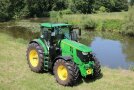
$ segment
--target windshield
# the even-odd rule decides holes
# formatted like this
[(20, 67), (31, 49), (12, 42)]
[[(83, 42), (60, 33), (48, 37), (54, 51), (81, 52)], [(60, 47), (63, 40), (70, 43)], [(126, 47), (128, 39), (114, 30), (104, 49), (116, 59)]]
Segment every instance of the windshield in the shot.
[(63, 35), (65, 37), (63, 38), (71, 39), (70, 32), (70, 31), (69, 27), (56, 27), (55, 30), (55, 34), (58, 35)]

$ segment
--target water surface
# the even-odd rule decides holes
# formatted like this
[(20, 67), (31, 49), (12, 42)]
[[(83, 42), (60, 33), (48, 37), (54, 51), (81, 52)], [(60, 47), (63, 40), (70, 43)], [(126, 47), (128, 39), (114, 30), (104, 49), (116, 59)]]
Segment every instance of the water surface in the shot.
[(103, 66), (107, 66), (111, 68), (125, 68), (127, 69), (132, 66), (133, 68), (134, 64), (134, 38), (126, 37), (128, 36), (123, 36), (117, 33), (103, 32), (89, 32), (85, 34), (84, 33), (85, 39), (86, 40), (82, 39), (81, 42), (87, 45), (93, 49), (93, 51), (98, 59), (101, 63)]

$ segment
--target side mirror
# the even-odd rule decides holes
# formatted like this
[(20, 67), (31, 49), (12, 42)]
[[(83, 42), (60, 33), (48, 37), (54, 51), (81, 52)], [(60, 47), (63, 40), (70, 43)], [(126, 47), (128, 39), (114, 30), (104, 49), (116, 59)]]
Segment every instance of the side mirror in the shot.
[(81, 36), (81, 29), (79, 28), (73, 28), (73, 32), (74, 30), (76, 32), (78, 36)]
[(51, 36), (51, 32), (46, 28), (41, 27), (41, 38), (45, 39), (47, 42), (49, 40)]
[(81, 29), (79, 27), (79, 36), (81, 36)]
[(76, 31), (72, 31), (71, 34), (71, 38), (72, 40), (77, 41), (78, 39), (78, 37)]

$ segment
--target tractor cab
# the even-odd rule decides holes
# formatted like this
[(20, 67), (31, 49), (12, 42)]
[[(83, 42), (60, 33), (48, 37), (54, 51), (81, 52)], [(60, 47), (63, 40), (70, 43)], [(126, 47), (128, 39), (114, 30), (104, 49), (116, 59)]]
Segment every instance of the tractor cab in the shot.
[(73, 40), (74, 41), (78, 41), (78, 35), (81, 35), (81, 32), (80, 28), (79, 30), (76, 28), (72, 28), (74, 27), (70, 24), (58, 23), (59, 24), (46, 23), (42, 23), (41, 26), (41, 38), (43, 38), (48, 42), (50, 42), (50, 44), (53, 44), (59, 41), (59, 40), (66, 39)]
[(77, 43), (78, 39), (78, 35), (80, 35), (80, 30), (79, 30), (75, 28), (72, 28), (74, 27), (70, 24), (58, 23), (59, 24), (46, 23), (42, 23), (41, 26), (41, 35), (42, 41), (43, 39), (45, 43), (46, 41), (46, 43), (48, 47), (47, 47), (49, 51), (49, 55), (51, 56), (49, 56), (51, 60), (54, 60), (57, 56), (61, 55), (61, 49), (60, 44), (63, 39), (67, 39), (72, 41), (76, 41)]

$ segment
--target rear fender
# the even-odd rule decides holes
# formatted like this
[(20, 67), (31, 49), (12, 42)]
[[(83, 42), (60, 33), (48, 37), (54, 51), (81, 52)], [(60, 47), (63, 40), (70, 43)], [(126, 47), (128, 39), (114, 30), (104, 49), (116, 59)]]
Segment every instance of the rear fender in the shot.
[(48, 55), (48, 50), (46, 44), (40, 39), (35, 39), (31, 41), (30, 40), (29, 44), (33, 43), (33, 42), (38, 44), (43, 48), (45, 56), (46, 55)]

